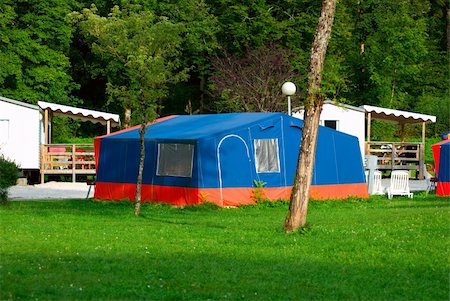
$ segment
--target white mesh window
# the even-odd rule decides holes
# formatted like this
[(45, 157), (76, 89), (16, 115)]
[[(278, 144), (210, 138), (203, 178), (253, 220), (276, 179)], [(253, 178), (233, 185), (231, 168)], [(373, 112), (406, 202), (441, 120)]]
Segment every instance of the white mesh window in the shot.
[(157, 174), (159, 176), (164, 176), (187, 177), (192, 177), (193, 155), (194, 149), (194, 145), (188, 144), (174, 144), (162, 143), (158, 145), (158, 151)]
[(258, 173), (273, 172), (280, 172), (279, 156), (278, 145), (278, 139), (255, 139), (254, 141), (255, 151), (255, 155), (256, 169)]

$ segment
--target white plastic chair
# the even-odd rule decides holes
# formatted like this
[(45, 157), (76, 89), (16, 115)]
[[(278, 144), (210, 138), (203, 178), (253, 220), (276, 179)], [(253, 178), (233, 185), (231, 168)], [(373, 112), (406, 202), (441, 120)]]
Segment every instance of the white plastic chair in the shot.
[(383, 188), (381, 178), (382, 180), (382, 175), (381, 171), (375, 169), (374, 174), (373, 190), (373, 194), (376, 194), (381, 195), (385, 193)]
[(405, 170), (394, 170), (391, 174), (390, 186), (387, 191), (389, 200), (390, 199), (392, 199), (394, 195), (408, 196), (409, 198), (413, 198), (413, 193), (410, 192), (409, 183), (409, 172)]
[[(374, 171), (374, 176), (372, 186), (372, 190), (371, 194), (381, 195), (385, 193), (381, 182), (382, 175), (381, 171), (377, 170)], [(365, 173), (366, 183), (368, 183), (369, 179), (369, 170), (366, 170)]]

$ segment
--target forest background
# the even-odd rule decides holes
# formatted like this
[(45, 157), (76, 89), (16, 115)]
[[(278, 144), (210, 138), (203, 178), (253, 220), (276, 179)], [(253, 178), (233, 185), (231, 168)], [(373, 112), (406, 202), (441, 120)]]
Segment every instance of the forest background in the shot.
[[(125, 111), (130, 105), (125, 98), (132, 94), (124, 93), (138, 89), (127, 74), (128, 66), (105, 51), (99, 51), (97, 40), (103, 38), (83, 28), (80, 18), (88, 14), (120, 24), (120, 33), (128, 37), (148, 28), (139, 28), (138, 18), (148, 18), (153, 25), (171, 24), (166, 33), (164, 25), (154, 39), (177, 41), (170, 50), (169, 63), (174, 80), (170, 76), (160, 85), (157, 96), (149, 100), (156, 115), (251, 111), (287, 111), (286, 99), (281, 93), (281, 85), (288, 80), (296, 83), (298, 92), (293, 99), (293, 106), (301, 106), (305, 96), (309, 53), (321, 6), (321, 0), (146, 0), (123, 1), (105, 0), (86, 1), (82, 0), (3, 0), (0, 4), (0, 95), (31, 103), (40, 100), (117, 113), (124, 117)], [(429, 114), (437, 116), (437, 123), (427, 127), (427, 137), (436, 136), (449, 129), (450, 103), (450, 3), (446, 0), (339, 0), (337, 6), (335, 21), (327, 54), (323, 79), (323, 91), (329, 99), (356, 106), (366, 104)], [(95, 125), (57, 118), (54, 142), (64, 142), (71, 137), (92, 137), (104, 131)], [(373, 139), (390, 139), (397, 135), (395, 128), (380, 123)], [(416, 128), (412, 127), (405, 134), (418, 137)], [(137, 123), (131, 113), (133, 125)], [(131, 108), (132, 113), (139, 108)]]

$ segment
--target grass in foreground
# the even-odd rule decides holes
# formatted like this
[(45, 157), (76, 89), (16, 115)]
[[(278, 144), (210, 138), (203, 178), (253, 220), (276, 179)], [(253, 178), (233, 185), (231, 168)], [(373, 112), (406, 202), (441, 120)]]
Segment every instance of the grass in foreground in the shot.
[(287, 203), (273, 203), (235, 209), (222, 209), (209, 205), (182, 209), (161, 205), (142, 205), (143, 217), (135, 218), (131, 203), (80, 201), (15, 202), (0, 208), (0, 300), (38, 299), (51, 300), (97, 299), (108, 300), (306, 300), (311, 299), (334, 300), (449, 300), (449, 246), (450, 208), (448, 200), (432, 196), (419, 196), (414, 199), (396, 198), (392, 201), (381, 198), (373, 198), (368, 201), (347, 200), (310, 203), (308, 218), (309, 228), (301, 233), (286, 235), (281, 229), (288, 208)]

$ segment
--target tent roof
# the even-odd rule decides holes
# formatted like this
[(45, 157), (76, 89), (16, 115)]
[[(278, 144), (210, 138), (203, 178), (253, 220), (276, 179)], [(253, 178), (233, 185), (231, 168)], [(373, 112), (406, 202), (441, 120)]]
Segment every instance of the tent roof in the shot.
[(434, 148), (439, 148), (440, 146), (448, 143), (450, 146), (450, 140), (448, 139), (444, 140), (443, 140), (432, 145), (431, 147)]
[[(180, 115), (147, 126), (147, 130), (145, 136), (146, 139), (166, 139), (189, 140), (195, 140), (208, 137), (244, 127), (248, 127), (255, 124), (259, 124), (262, 128), (272, 126), (275, 119), (288, 116), (282, 113), (227, 113), (223, 114), (182, 115)], [(139, 137), (139, 128), (133, 128), (119, 133), (112, 134), (103, 138), (120, 139), (134, 139)], [(302, 121), (293, 117), (291, 122), (295, 122), (298, 126), (302, 126)]]
[(48, 109), (53, 112), (54, 116), (64, 116), (83, 121), (89, 121), (93, 123), (100, 123), (104, 125), (109, 121), (111, 122), (111, 126), (116, 126), (120, 125), (120, 120), (119, 115), (103, 112), (80, 108), (58, 104), (41, 101), (38, 101), (38, 105), (42, 110)]
[(410, 123), (431, 122), (436, 122), (436, 116), (429, 115), (417, 113), (409, 112), (398, 110), (383, 108), (374, 106), (366, 105), (360, 106), (367, 112), (372, 113), (372, 119), (378, 119), (398, 122), (401, 123)]

